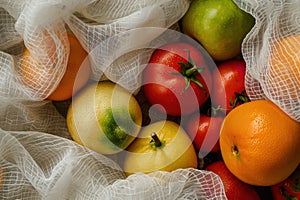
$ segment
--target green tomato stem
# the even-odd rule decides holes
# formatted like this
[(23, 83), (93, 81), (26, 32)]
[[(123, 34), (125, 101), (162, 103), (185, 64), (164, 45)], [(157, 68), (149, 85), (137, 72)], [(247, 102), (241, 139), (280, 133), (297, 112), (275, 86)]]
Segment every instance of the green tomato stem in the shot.
[(196, 66), (192, 66), (192, 67), (188, 69), (185, 71), (185, 75), (189, 77), (190, 75), (191, 77), (194, 73), (198, 73), (198, 68)]
[(300, 164), (298, 167), (294, 172), (291, 177), (292, 185), (294, 191), (296, 192), (300, 192)]

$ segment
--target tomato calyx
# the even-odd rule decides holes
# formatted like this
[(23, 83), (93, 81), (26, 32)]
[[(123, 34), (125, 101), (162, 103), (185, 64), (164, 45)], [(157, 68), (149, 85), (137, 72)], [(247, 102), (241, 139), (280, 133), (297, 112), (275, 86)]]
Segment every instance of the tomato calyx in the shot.
[(289, 194), (288, 193), (286, 189), (282, 186), (279, 188), (281, 195), (285, 198), (283, 199), (290, 200), (298, 200), (298, 198)]
[(274, 187), (272, 188), (274, 192), (278, 193), (279, 196), (280, 194), (281, 199), (290, 200), (298, 200), (300, 197), (300, 164), (297, 169), (291, 174), (291, 176), (282, 182), (278, 184)]
[(233, 107), (231, 108), (235, 108), (237, 105), (242, 104), (246, 102), (249, 102), (250, 100), (248, 96), (247, 95), (245, 90), (244, 89), (241, 93), (235, 92), (234, 95), (235, 93), (235, 98), (232, 102), (232, 97), (230, 100), (230, 105)]
[(223, 112), (221, 111), (226, 109), (222, 108), (219, 104), (217, 107), (214, 107), (212, 106), (208, 109), (206, 114), (209, 116), (215, 117), (216, 116), (217, 116), (221, 113)]
[(295, 170), (295, 171), (292, 175), (291, 180), (293, 191), (298, 192), (300, 192), (300, 169), (299, 171), (300, 167), (299, 165), (297, 170)]
[(207, 93), (207, 92), (205, 88), (201, 82), (196, 78), (196, 75), (200, 74), (205, 68), (206, 67), (198, 67), (195, 63), (193, 59), (191, 57), (190, 52), (188, 49), (184, 49), (182, 50), (188, 53), (188, 62), (186, 63), (182, 62), (178, 62), (181, 68), (181, 72), (172, 72), (172, 74), (182, 76), (184, 79), (186, 84), (181, 93), (184, 93), (190, 86), (191, 82), (193, 82), (199, 86), (204, 92), (206, 95)]
[(156, 150), (163, 147), (164, 145), (164, 143), (160, 140), (155, 132), (152, 132), (151, 135), (152, 140), (150, 142), (151, 147)]
[(220, 111), (229, 111), (241, 104), (245, 103), (250, 101), (250, 99), (247, 95), (245, 90), (244, 89), (241, 93), (235, 92), (234, 93), (235, 97), (233, 101), (231, 97), (229, 103), (231, 107), (232, 108), (225, 108), (220, 105), (218, 105), (217, 107), (213, 107), (208, 111), (210, 112), (209, 114), (213, 116), (217, 116)]

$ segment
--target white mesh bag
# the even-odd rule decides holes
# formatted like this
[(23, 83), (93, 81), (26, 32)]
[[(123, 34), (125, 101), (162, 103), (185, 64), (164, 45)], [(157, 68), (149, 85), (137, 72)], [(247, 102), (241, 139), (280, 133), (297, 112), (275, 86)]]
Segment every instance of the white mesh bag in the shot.
[(240, 7), (254, 16), (256, 20), (255, 25), (243, 42), (242, 47), (243, 56), (247, 64), (246, 80), (245, 85), (248, 94), (251, 100), (266, 98), (271, 100), (290, 116), (294, 119), (300, 122), (300, 0), (274, 0), (270, 1), (260, 0), (234, 0)]
[[(57, 86), (66, 69), (69, 51), (69, 45), (67, 37), (67, 31), (71, 30), (79, 40), (94, 62), (92, 66), (92, 79), (97, 80), (103, 75), (113, 81), (118, 82), (131, 91), (138, 89), (139, 79), (137, 75), (142, 70), (140, 66), (146, 63), (150, 55), (150, 51), (142, 47), (151, 42), (164, 31), (158, 28), (153, 31), (145, 32), (144, 37), (134, 37), (136, 32), (131, 30), (148, 27), (167, 28), (176, 28), (177, 21), (181, 18), (188, 8), (190, 2), (186, 0), (57, 0), (0, 0), (0, 27), (1, 31), (0, 46), (0, 199), (96, 199), (220, 199), (226, 199), (223, 186), (218, 176), (210, 172), (193, 169), (180, 169), (173, 172), (155, 172), (147, 175), (139, 173), (126, 178), (113, 156), (108, 157), (94, 152), (73, 142), (68, 132), (65, 119), (57, 110), (52, 101), (45, 100)], [(28, 62), (23, 56), (25, 47), (38, 62), (40, 67), (34, 62)], [(153, 42), (152, 48), (171, 38), (167, 36)]]
[[(175, 24), (183, 15), (188, 8), (189, 4), (189, 0), (178, 0), (174, 1), (168, 0), (161, 1), (153, 0), (142, 1), (138, 0), (134, 1), (124, 1), (120, 0), (106, 1), (97, 1), (93, 0), (79, 1), (68, 1), (64, 0), (54, 1), (42, 0), (44, 1), (34, 0), (12, 1), (2, 0), (0, 3), (0, 14), (4, 31), (1, 40), (1, 54), (0, 58), (5, 65), (0, 72), (6, 74), (5, 79), (1, 77), (0, 82), (3, 86), (0, 91), (0, 95), (6, 98), (11, 98), (38, 100), (43, 100), (55, 89), (65, 72), (68, 58), (69, 48), (66, 25), (73, 32), (87, 52), (91, 52), (103, 42), (114, 36), (114, 42), (111, 46), (101, 50), (101, 61), (105, 61), (92, 66), (92, 78), (97, 79), (104, 74), (113, 81), (117, 81), (124, 72), (137, 69), (141, 63), (146, 63), (149, 53), (141, 50), (137, 52), (122, 56), (116, 63), (108, 63), (106, 60), (112, 60), (114, 53), (124, 41), (123, 35), (118, 35), (135, 28), (152, 27), (168, 28)], [(138, 80), (135, 74), (127, 78), (127, 82), (120, 82), (122, 85), (130, 90), (138, 85)], [(26, 55), (23, 55), (25, 46), (36, 62), (26, 59)], [(150, 42), (156, 35), (143, 37), (143, 43)], [(94, 59), (98, 59), (98, 54)], [(117, 65), (117, 70), (113, 68)]]
[(118, 199), (210, 199), (226, 199), (222, 185), (218, 176), (211, 172), (206, 172), (194, 169), (179, 169), (171, 173), (165, 172), (155, 172), (151, 174), (135, 174), (126, 178), (119, 167), (110, 159), (102, 155), (93, 152), (66, 139), (48, 134), (37, 132), (7, 132), (0, 129), (0, 135), (1, 175), (4, 179), (0, 189), (0, 199), (51, 199), (55, 200), (60, 199), (105, 199), (109, 200)]
[(147, 175), (140, 173), (132, 175), (126, 178), (122, 170), (116, 162), (117, 157), (98, 154), (68, 139), (68, 135), (64, 119), (56, 110), (51, 102), (37, 102), (29, 104), (20, 103), (3, 108), (0, 117), (1, 121), (0, 138), (0, 199), (22, 199), (26, 200), (39, 199), (105, 199), (109, 200), (114, 199), (220, 199), (226, 199), (222, 182), (215, 173), (194, 169), (181, 169), (171, 172), (155, 172)]

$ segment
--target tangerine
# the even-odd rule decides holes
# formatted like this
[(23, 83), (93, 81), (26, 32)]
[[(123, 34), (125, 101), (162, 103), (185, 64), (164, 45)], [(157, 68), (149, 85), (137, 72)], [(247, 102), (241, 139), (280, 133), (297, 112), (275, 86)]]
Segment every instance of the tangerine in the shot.
[(71, 97), (73, 93), (77, 92), (86, 84), (89, 79), (89, 78), (91, 71), (90, 64), (88, 60), (84, 60), (87, 58), (88, 54), (81, 45), (77, 38), (72, 34), (68, 34), (68, 38), (70, 45), (70, 50), (68, 62), (67, 66), (66, 71), (59, 84), (54, 91), (48, 97), (49, 100), (65, 100)]
[(77, 38), (71, 33), (68, 33), (68, 39), (70, 46), (70, 52), (69, 52), (66, 70), (63, 75), (58, 84), (52, 92), (49, 89), (49, 82), (53, 80), (54, 70), (57, 70), (55, 64), (58, 60), (58, 53), (54, 43), (53, 39), (46, 38), (44, 42), (47, 46), (45, 54), (40, 53), (37, 55), (44, 55), (35, 59), (27, 48), (23, 54), (22, 61), (20, 68), (21, 73), (23, 82), (28, 86), (36, 91), (44, 94), (45, 98), (56, 101), (60, 101), (69, 99), (72, 95), (79, 91), (87, 82), (89, 78), (91, 71), (89, 59), (85, 60), (87, 58), (88, 54), (81, 45)]
[(259, 186), (270, 186), (286, 179), (297, 167), (300, 161), (300, 123), (294, 120), (284, 112), (275, 104), (269, 100), (257, 100), (242, 104), (231, 111), (224, 119), (220, 132), (220, 147), (222, 156), (227, 167), (237, 178), (246, 183)]
[(269, 65), (267, 69), (266, 74), (264, 77), (267, 84), (270, 85), (269, 90), (271, 96), (282, 102), (283, 100), (290, 102), (291, 100), (299, 103), (300, 93), (300, 51), (299, 47), (300, 41), (300, 35), (292, 35), (274, 41), (269, 61)]

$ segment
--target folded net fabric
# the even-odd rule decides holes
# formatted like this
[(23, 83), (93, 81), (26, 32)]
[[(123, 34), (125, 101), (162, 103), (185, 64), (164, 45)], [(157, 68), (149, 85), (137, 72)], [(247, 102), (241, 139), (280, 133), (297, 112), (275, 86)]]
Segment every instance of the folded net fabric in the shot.
[[(67, 37), (68, 31), (72, 31), (93, 60), (91, 79), (107, 78), (120, 84), (131, 91), (137, 90), (140, 83), (138, 74), (142, 70), (141, 66), (147, 63), (151, 50), (144, 48), (167, 29), (176, 29), (178, 20), (182, 17), (188, 8), (190, 2), (186, 0), (123, 0), (58, 0), (54, 1), (42, 0), (0, 0), (0, 24), (1, 28), (0, 47), (0, 154), (0, 199), (124, 199), (226, 199), (222, 182), (218, 176), (210, 172), (194, 169), (179, 169), (173, 172), (156, 172), (149, 174), (138, 173), (126, 178), (114, 157), (101, 155), (75, 143), (71, 139), (66, 126), (65, 118), (58, 111), (53, 102), (45, 100), (58, 84), (66, 69), (69, 51), (69, 45)], [(26, 61), (23, 56), (24, 49), (29, 50), (32, 55), (41, 67), (36, 67), (37, 63)], [(161, 41), (172, 39), (166, 36), (149, 46), (155, 47)], [(148, 30), (141, 38), (141, 31), (144, 27)], [(27, 78), (27, 84), (24, 84), (24, 73)], [(38, 68), (38, 76), (33, 76), (36, 72)]]

